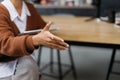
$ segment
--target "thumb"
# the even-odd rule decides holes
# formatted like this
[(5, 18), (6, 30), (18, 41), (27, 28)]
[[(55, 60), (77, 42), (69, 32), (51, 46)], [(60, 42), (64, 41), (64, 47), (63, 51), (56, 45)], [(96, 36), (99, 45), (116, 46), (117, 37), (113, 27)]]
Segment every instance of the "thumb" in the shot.
[(43, 29), (43, 31), (48, 31), (52, 23), (50, 20)]

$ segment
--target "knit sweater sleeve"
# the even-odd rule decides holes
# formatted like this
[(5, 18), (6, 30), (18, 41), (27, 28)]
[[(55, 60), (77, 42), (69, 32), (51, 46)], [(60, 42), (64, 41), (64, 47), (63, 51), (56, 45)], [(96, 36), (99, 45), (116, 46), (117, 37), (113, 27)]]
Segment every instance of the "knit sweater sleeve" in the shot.
[(0, 7), (0, 55), (4, 55), (12, 57), (18, 57), (26, 55), (28, 55), (33, 52), (33, 51), (35, 48), (32, 41), (32, 36), (28, 35), (22, 36), (16, 36), (15, 37), (14, 32), (12, 28), (9, 24), (10, 24), (9, 17), (10, 16), (5, 13), (7, 12), (3, 12), (5, 11)]

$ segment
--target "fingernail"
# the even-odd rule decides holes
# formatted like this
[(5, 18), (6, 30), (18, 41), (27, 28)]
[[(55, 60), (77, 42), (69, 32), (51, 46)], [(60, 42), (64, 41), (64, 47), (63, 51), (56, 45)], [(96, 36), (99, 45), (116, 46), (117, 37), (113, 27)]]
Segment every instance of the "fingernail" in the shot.
[(68, 47), (69, 47), (68, 43), (67, 46)]
[(65, 42), (63, 41), (65, 40), (61, 39), (62, 42)]
[(50, 21), (49, 21), (46, 26), (48, 26), (53, 23)]
[(63, 42), (64, 42), (64, 40), (60, 40)]
[(47, 22), (50, 24), (53, 24), (53, 22), (51, 21)]

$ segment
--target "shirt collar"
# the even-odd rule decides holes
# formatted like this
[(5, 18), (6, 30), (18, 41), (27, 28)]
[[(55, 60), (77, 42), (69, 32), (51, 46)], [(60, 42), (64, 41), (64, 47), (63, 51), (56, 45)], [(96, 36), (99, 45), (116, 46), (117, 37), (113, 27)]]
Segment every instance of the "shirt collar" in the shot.
[[(1, 3), (8, 9), (9, 12), (11, 21), (13, 21), (15, 18), (20, 17), (14, 6), (10, 0), (5, 0)], [(31, 16), (31, 15), (27, 7), (27, 6), (23, 0), (23, 3), (22, 9), (21, 20), (23, 18), (22, 14), (26, 14), (27, 16)]]

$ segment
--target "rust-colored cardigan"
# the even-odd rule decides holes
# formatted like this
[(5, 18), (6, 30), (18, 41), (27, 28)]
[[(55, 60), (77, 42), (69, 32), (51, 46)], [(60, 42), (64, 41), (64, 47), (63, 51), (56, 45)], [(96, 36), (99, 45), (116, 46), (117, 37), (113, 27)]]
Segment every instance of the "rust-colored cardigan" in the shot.
[[(9, 61), (9, 59), (12, 60), (10, 59), (15, 59), (22, 56), (31, 54), (35, 48), (32, 41), (32, 35), (16, 36), (20, 33), (17, 27), (14, 22), (11, 21), (9, 13), (7, 9), (1, 4), (0, 5), (0, 62)], [(39, 29), (44, 27), (46, 23), (44, 22), (37, 11), (32, 4), (28, 3), (26, 3), (29, 10), (31, 14), (31, 16), (28, 16), (27, 19), (27, 26), (26, 30), (30, 30)]]

